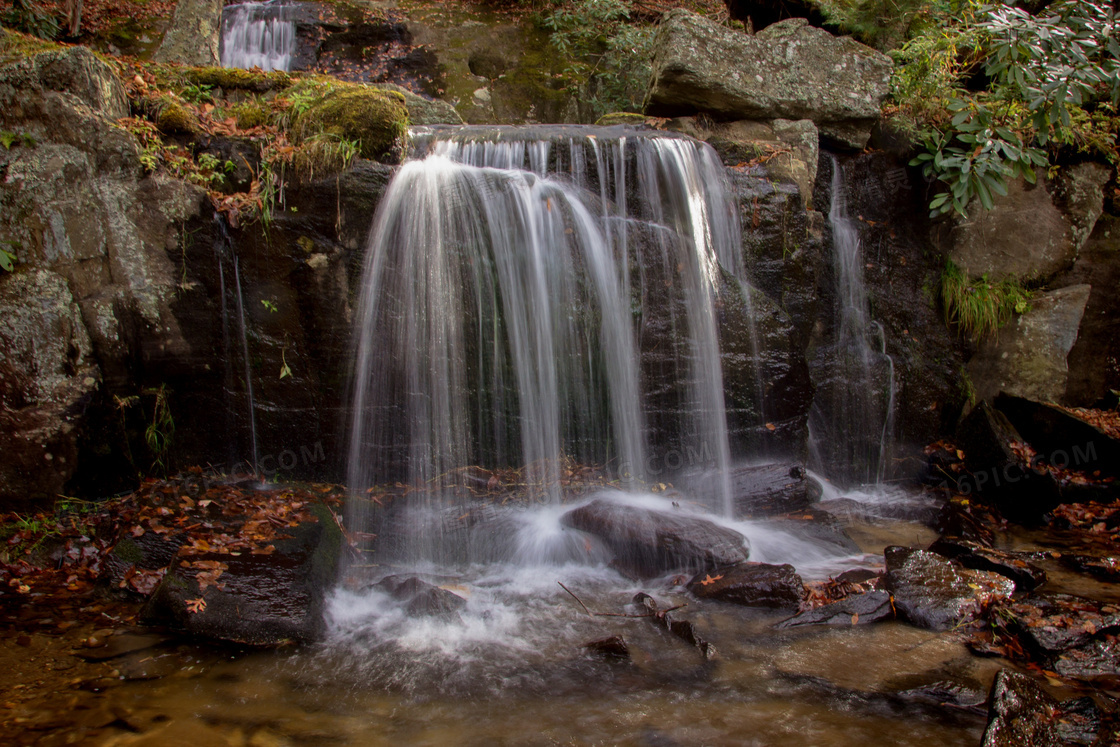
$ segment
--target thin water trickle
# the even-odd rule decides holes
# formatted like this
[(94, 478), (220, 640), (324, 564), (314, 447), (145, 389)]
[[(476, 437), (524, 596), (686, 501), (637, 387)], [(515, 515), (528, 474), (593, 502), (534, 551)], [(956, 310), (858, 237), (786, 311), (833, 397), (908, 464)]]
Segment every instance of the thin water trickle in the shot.
[(283, 0), (270, 0), (266, 2), (248, 2), (227, 6), (223, 12), (220, 48), (221, 66), (248, 69), (256, 67), (266, 71), (279, 70), (288, 71), (295, 51), (295, 23), (292, 17), (292, 6)]
[(239, 266), (239, 259), (234, 255), (233, 262), (241, 346), (244, 368), (244, 379), (250, 432), (251, 468), (253, 473), (257, 474), (259, 462), (256, 422), (256, 406), (253, 392), (252, 377), (248, 345), (248, 337), (242, 288)]
[(833, 477), (852, 485), (881, 483), (886, 476), (893, 442), (895, 399), (894, 361), (886, 351), (885, 332), (881, 324), (872, 318), (858, 228), (849, 215), (843, 170), (836, 158), (832, 157), (831, 204), (828, 216), (832, 234), (834, 279), (837, 299), (836, 332), (834, 344), (827, 352), (827, 364), (821, 367), (827, 380), (815, 400), (811, 417), (812, 451), (819, 461), (814, 466)]

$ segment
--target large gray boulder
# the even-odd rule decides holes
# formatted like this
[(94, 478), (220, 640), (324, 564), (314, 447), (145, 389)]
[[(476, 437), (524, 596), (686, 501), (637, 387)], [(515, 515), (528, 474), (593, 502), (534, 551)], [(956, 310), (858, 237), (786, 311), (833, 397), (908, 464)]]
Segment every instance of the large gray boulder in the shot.
[(114, 70), (85, 47), (71, 47), (43, 52), (22, 59), (0, 68), (0, 98), (16, 109), (5, 112), (10, 117), (19, 117), (19, 101), (9, 101), (17, 91), (22, 93), (21, 99), (31, 92), (41, 94), (47, 91), (65, 92), (74, 96), (95, 113), (113, 120), (128, 116), (129, 106), (124, 87)]
[(1063, 288), (1036, 296), (1030, 301), (1030, 309), (999, 331), (998, 335), (984, 342), (968, 364), (967, 369), (978, 398), (990, 398), (1001, 392), (1040, 401), (1057, 401), (1065, 394), (1069, 369), (1067, 358), (1074, 345), (1092, 286), (1082, 284)]
[(852, 147), (863, 147), (886, 95), (893, 62), (888, 57), (847, 37), (835, 37), (823, 30), (808, 26), (806, 19), (796, 18), (774, 24), (754, 35), (736, 31), (680, 8), (664, 15), (654, 44), (653, 73), (646, 99), (646, 113), (659, 116), (675, 116), (705, 111), (721, 119), (812, 119), (823, 132)]
[(994, 282), (1009, 277), (1028, 280), (1047, 280), (1071, 266), (1086, 243), (1103, 211), (1103, 188), (1110, 175), (1110, 170), (1100, 164), (1082, 163), (1064, 170), (1053, 181), (1041, 176), (1034, 186), (1020, 178), (1010, 182), (1007, 196), (996, 196), (994, 207), (987, 211), (976, 201), (969, 205), (968, 217), (954, 224), (949, 237), (950, 258), (973, 277), (986, 275)]
[(220, 64), (220, 37), (223, 0), (179, 0), (171, 24), (153, 58), (156, 62), (167, 62), (201, 66), (216, 66)]
[(0, 277), (0, 407), (0, 452), (4, 455), (0, 478), (0, 497), (15, 505), (51, 500), (61, 493), (77, 466), (81, 417), (101, 379), (81, 313), (64, 278), (46, 269), (28, 269)]

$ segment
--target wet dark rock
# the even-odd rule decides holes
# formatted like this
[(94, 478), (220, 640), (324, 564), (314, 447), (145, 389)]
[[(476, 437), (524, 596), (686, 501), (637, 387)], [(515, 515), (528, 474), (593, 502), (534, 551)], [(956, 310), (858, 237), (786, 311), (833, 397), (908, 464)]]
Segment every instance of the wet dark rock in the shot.
[[(341, 533), (328, 508), (316, 505), (313, 509), (319, 521), (303, 523), (291, 530), (291, 538), (274, 541), (275, 550), (270, 554), (211, 554), (184, 556), (181, 562), (172, 566), (140, 614), (145, 623), (164, 626), (194, 636), (255, 646), (273, 646), (290, 642), (307, 643), (318, 639), (322, 632), (325, 599), (337, 575), (342, 545)], [(211, 561), (225, 566), (215, 581), (202, 590), (197, 577), (201, 569), (188, 565), (197, 561)]]
[(663, 629), (697, 649), (704, 660), (708, 661), (717, 657), (717, 652), (714, 646), (699, 635), (694, 624), (690, 621), (675, 618), (673, 608), (661, 609), (654, 598), (643, 592), (638, 592), (631, 602), (644, 612), (654, 625)]
[(995, 538), (990, 525), (989, 517), (979, 513), (974, 503), (964, 499), (954, 498), (943, 506), (933, 526), (946, 538), (958, 539), (989, 548)]
[(169, 536), (151, 532), (146, 532), (138, 537), (127, 535), (119, 540), (103, 560), (101, 577), (112, 587), (117, 587), (126, 577), (130, 569), (146, 570), (153, 571), (170, 566), (183, 543), (181, 535)]
[(995, 572), (1012, 580), (1015, 584), (1016, 590), (1022, 592), (1030, 591), (1044, 584), (1047, 579), (1045, 571), (1027, 561), (1019, 554), (998, 550), (965, 540), (941, 537), (927, 549), (971, 569)]
[(1079, 572), (1088, 574), (1105, 581), (1114, 582), (1120, 582), (1120, 558), (1114, 557), (1104, 557), (1063, 553), (1059, 561), (1065, 566)]
[(1019, 747), (1023, 745), (1034, 747), (1058, 747), (1061, 743), (1057, 720), (1059, 712), (1058, 702), (1027, 675), (1002, 669), (997, 675), (990, 694), (989, 719), (982, 741), (982, 747)]
[(1000, 610), (1000, 621), (1022, 640), (1026, 647), (1045, 656), (1054, 656), (1075, 648), (1080, 648), (1105, 635), (1120, 630), (1120, 607), (1068, 594), (1043, 593), (1003, 605)]
[(1115, 683), (1120, 672), (1120, 638), (1109, 636), (1104, 639), (1093, 641), (1078, 648), (1071, 648), (1058, 655), (1053, 663), (1054, 670), (1061, 676), (1080, 679), (1107, 678)]
[(747, 606), (786, 609), (796, 609), (805, 594), (802, 580), (791, 564), (773, 565), (761, 563), (743, 563), (738, 565), (699, 574), (688, 583), (687, 588), (695, 596), (704, 600), (715, 600)]
[(742, 535), (700, 517), (681, 512), (658, 511), (613, 502), (603, 499), (596, 499), (588, 504), (567, 513), (561, 519), (562, 524), (585, 532), (599, 538), (614, 554), (613, 564), (622, 571), (638, 578), (648, 578), (672, 572), (701, 572), (746, 561), (750, 545)]
[(466, 604), (466, 599), (452, 592), (429, 583), (417, 577), (390, 576), (379, 582), (376, 586), (386, 591), (396, 600), (406, 602), (405, 610), (409, 615), (442, 617), (455, 616)]
[(78, 651), (78, 655), (88, 661), (104, 661), (158, 646), (170, 640), (167, 636), (156, 635), (121, 634), (108, 637), (103, 646)]
[(1000, 392), (994, 401), (995, 407), (1004, 414), (1015, 428), (1034, 449), (1039, 460), (1051, 465), (1090, 473), (1099, 470), (1103, 475), (1120, 476), (1120, 441), (1081, 419), (1055, 406)]
[(1057, 483), (1048, 472), (1035, 470), (1014, 451), (1011, 445), (1024, 440), (1004, 415), (983, 401), (962, 421), (957, 434), (957, 442), (965, 453), (966, 466), (971, 474), (958, 480), (957, 490), (971, 500), (980, 500), (996, 506), (1004, 516), (1019, 522), (1029, 524), (1038, 523), (1046, 513), (1062, 502)]
[(653, 74), (646, 100), (646, 112), (663, 117), (706, 111), (722, 119), (811, 119), (827, 131), (829, 124), (858, 122), (866, 125), (862, 137), (845, 143), (856, 148), (865, 146), (872, 122), (879, 117), (879, 105), (886, 94), (891, 65), (889, 58), (847, 37), (835, 37), (820, 29), (809, 27), (803, 18), (779, 22), (754, 35), (734, 31), (689, 11), (675, 10), (664, 15), (654, 45)]
[(887, 571), (884, 587), (894, 595), (894, 603), (899, 617), (915, 625), (935, 630), (947, 630), (978, 617), (987, 606), (996, 600), (1009, 598), (1014, 590), (1014, 584), (1008, 579), (998, 574), (967, 569), (955, 564), (932, 552), (896, 546), (887, 548), (884, 553)]
[(821, 485), (813, 478), (809, 476), (801, 465), (785, 463), (770, 464), (736, 467), (730, 471), (731, 492), (735, 514), (737, 518), (752, 518), (760, 516), (771, 516), (805, 509), (820, 499), (822, 492)]
[(1101, 730), (1103, 718), (1103, 713), (1091, 697), (1086, 696), (1065, 701), (1060, 704), (1061, 713), (1057, 723), (1058, 736), (1063, 743), (1069, 744), (1090, 745), (1094, 744)]
[(781, 629), (818, 624), (840, 626), (850, 626), (870, 623), (893, 619), (895, 615), (890, 593), (883, 591), (871, 591), (861, 594), (854, 594), (838, 601), (803, 612), (779, 623), (775, 627)]
[(856, 568), (845, 572), (836, 577), (836, 581), (845, 583), (858, 584), (865, 583), (874, 579), (879, 579), (882, 574), (878, 571), (866, 568)]
[(1092, 234), (1080, 252), (1073, 268), (1055, 281), (1055, 285), (1089, 284), (1092, 288), (1078, 332), (1078, 337), (1067, 358), (1069, 370), (1065, 394), (1060, 401), (1064, 404), (1087, 407), (1096, 406), (1114, 390), (1120, 390), (1120, 366), (1114, 365), (1120, 358), (1120, 295), (1114, 291), (1120, 284), (1120, 217), (1106, 214), (1100, 217)]
[(817, 508), (812, 508), (796, 513), (757, 522), (758, 524), (774, 530), (785, 532), (794, 536), (822, 545), (831, 545), (832, 549), (854, 554), (860, 552), (858, 544), (845, 532), (843, 524), (829, 511)]
[(629, 662), (631, 658), (629, 647), (622, 636), (617, 635), (585, 643), (583, 647), (596, 656), (608, 660)]

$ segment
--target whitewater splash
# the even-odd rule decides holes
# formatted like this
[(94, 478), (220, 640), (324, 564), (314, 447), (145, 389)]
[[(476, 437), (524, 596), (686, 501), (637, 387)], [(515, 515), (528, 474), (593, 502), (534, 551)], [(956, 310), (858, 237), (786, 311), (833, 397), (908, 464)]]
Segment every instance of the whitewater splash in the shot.
[(255, 67), (265, 71), (289, 70), (295, 50), (295, 25), (292, 15), (292, 6), (284, 0), (269, 0), (265, 2), (249, 2), (228, 6), (223, 10), (220, 49), (220, 60), (223, 67), (250, 69)]

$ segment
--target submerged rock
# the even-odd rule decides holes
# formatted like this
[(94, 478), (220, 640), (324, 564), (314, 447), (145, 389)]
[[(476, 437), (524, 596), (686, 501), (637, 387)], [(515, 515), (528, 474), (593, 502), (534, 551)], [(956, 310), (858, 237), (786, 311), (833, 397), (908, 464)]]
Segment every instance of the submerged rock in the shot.
[(1034, 747), (1056, 747), (1062, 743), (1057, 730), (1058, 702), (1028, 676), (1002, 669), (997, 675), (990, 694), (989, 719), (982, 741), (983, 747), (1018, 747), (1025, 744)]
[[(654, 42), (653, 74), (646, 100), (646, 112), (663, 117), (704, 111), (725, 119), (811, 119), (827, 133), (833, 125), (845, 144), (858, 148), (866, 144), (872, 122), (878, 118), (881, 103), (885, 97), (892, 65), (888, 57), (847, 37), (835, 37), (824, 30), (808, 26), (805, 19), (791, 19), (777, 23), (754, 35), (735, 31), (689, 11), (678, 9), (664, 15)], [(845, 125), (859, 124), (855, 131)]]
[(746, 606), (788, 609), (796, 609), (804, 595), (804, 586), (801, 578), (790, 564), (774, 565), (759, 563), (745, 563), (727, 568), (722, 568), (696, 575), (687, 585), (688, 590), (699, 599), (723, 601)]
[(585, 532), (599, 538), (614, 554), (613, 565), (626, 574), (639, 578), (648, 578), (674, 572), (702, 572), (747, 561), (750, 543), (742, 535), (703, 518), (682, 512), (659, 511), (599, 498), (564, 515), (561, 519), (562, 524)]
[(835, 602), (800, 613), (779, 623), (775, 627), (781, 629), (818, 624), (838, 626), (851, 626), (893, 619), (895, 615), (890, 593), (885, 591), (872, 591), (862, 594), (854, 594)]
[(406, 603), (405, 610), (409, 615), (442, 617), (455, 616), (466, 604), (466, 600), (457, 594), (429, 583), (417, 577), (389, 576), (378, 583), (377, 587), (386, 591), (395, 599)]
[(887, 570), (884, 586), (893, 594), (895, 607), (899, 616), (917, 626), (937, 630), (947, 630), (977, 617), (988, 605), (997, 600), (1011, 598), (1015, 585), (1008, 579), (996, 573), (970, 570), (954, 564), (932, 552), (896, 546), (887, 548), (884, 552)]

